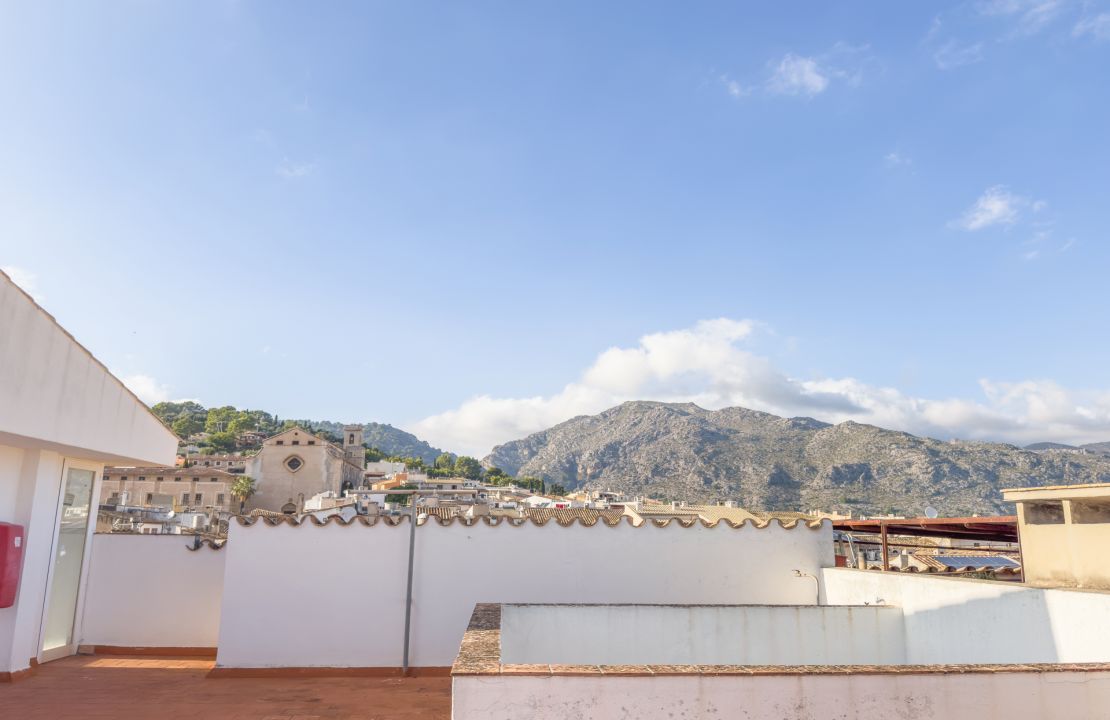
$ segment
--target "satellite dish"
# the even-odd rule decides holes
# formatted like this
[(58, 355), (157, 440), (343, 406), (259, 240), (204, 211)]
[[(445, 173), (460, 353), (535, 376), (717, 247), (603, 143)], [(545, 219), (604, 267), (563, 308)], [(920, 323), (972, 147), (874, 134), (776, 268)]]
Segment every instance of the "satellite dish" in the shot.
[(934, 507), (930, 506), (926, 506), (924, 511), (925, 517), (930, 519), (938, 517), (938, 511)]

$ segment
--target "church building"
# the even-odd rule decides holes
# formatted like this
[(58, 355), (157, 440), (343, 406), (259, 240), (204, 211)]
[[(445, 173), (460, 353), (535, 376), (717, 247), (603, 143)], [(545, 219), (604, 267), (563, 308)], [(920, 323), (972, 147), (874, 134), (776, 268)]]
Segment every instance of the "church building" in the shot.
[(341, 495), (346, 490), (361, 485), (365, 462), (363, 443), (363, 429), (361, 425), (348, 425), (343, 428), (343, 447), (339, 446), (317, 437), (302, 427), (293, 427), (265, 440), (257, 454), (247, 459), (246, 474), (255, 479), (256, 494), (247, 502), (248, 507), (292, 513), (303, 512), (304, 500), (324, 491), (331, 491)]

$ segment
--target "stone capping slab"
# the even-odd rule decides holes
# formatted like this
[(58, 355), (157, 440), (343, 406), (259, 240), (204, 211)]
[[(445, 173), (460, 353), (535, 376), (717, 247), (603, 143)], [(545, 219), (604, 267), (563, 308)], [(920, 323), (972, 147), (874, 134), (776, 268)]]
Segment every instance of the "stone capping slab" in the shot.
[[(602, 516), (589, 521), (579, 516), (567, 519), (553, 518), (544, 519), (496, 517), (482, 516), (473, 518), (455, 517), (444, 519), (434, 515), (427, 515), (425, 519), (416, 521), (420, 526), (432, 522), (448, 526), (456, 524), (467, 526), (478, 525), (519, 527), (525, 525), (543, 526), (551, 523), (563, 527), (578, 525), (589, 527), (597, 526), (614, 527), (625, 525), (638, 528), (651, 525), (662, 529), (673, 524), (678, 527), (687, 528), (698, 526), (708, 528), (723, 526), (733, 529), (741, 529), (746, 525), (762, 530), (776, 524), (783, 529), (790, 530), (800, 525), (808, 529), (817, 530), (833, 523), (827, 517), (806, 521), (800, 519), (784, 520), (777, 518), (759, 521), (745, 519), (737, 522), (725, 519), (706, 521), (700, 518), (688, 518), (644, 519), (637, 522), (629, 515), (617, 516), (611, 520)], [(234, 520), (241, 526), (249, 527), (260, 523), (266, 526), (290, 525), (296, 527), (310, 525), (317, 527), (331, 525), (372, 527), (379, 524), (391, 527), (396, 527), (412, 520), (408, 514), (397, 516), (368, 516), (358, 515), (347, 521), (337, 514), (321, 519), (309, 514), (299, 519), (293, 516), (278, 516), (260, 515), (256, 516), (234, 515)]]
[[(943, 664), (919, 665), (688, 665), (681, 664), (605, 665), (526, 664), (504, 664), (500, 662), (501, 604), (479, 603), (475, 607), (450, 674), (454, 677), (479, 676), (538, 677), (584, 677), (611, 676), (634, 677), (673, 676), (704, 676), (713, 677), (736, 676), (865, 675), (912, 675), (1088, 672), (1110, 672), (1110, 662), (1094, 663)], [(602, 606), (606, 604), (565, 604), (569, 606)], [(715, 605), (712, 607), (740, 607), (744, 605)], [(553, 603), (520, 604), (559, 606)], [(696, 605), (679, 605), (675, 607), (700, 607)], [(637, 604), (613, 604), (623, 606), (633, 606)]]

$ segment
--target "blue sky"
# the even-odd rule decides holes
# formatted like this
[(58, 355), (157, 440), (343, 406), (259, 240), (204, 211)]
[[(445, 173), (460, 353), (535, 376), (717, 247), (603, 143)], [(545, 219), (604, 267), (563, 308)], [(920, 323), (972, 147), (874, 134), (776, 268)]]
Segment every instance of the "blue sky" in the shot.
[(881, 424), (942, 437), (1079, 441), (1110, 439), (1109, 335), (1104, 332), (1108, 249), (1110, 5), (1062, 0), (986, 0), (960, 3), (790, 3), (759, 9), (736, 3), (335, 3), (223, 2), (3, 3), (0, 14), (0, 263), (95, 354), (149, 400), (180, 398), (266, 409), (288, 416), (393, 422), (451, 450), (482, 453), (492, 444), (628, 398), (686, 400)]

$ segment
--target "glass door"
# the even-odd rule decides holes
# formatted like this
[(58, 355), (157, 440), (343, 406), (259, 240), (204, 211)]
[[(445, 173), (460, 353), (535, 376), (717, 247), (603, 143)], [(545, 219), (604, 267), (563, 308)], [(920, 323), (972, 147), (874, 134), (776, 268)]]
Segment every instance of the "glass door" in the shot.
[(95, 476), (95, 471), (70, 467), (66, 472), (58, 516), (59, 525), (54, 548), (52, 570), (43, 631), (42, 660), (47, 661), (74, 653), (74, 629), (82, 572)]

